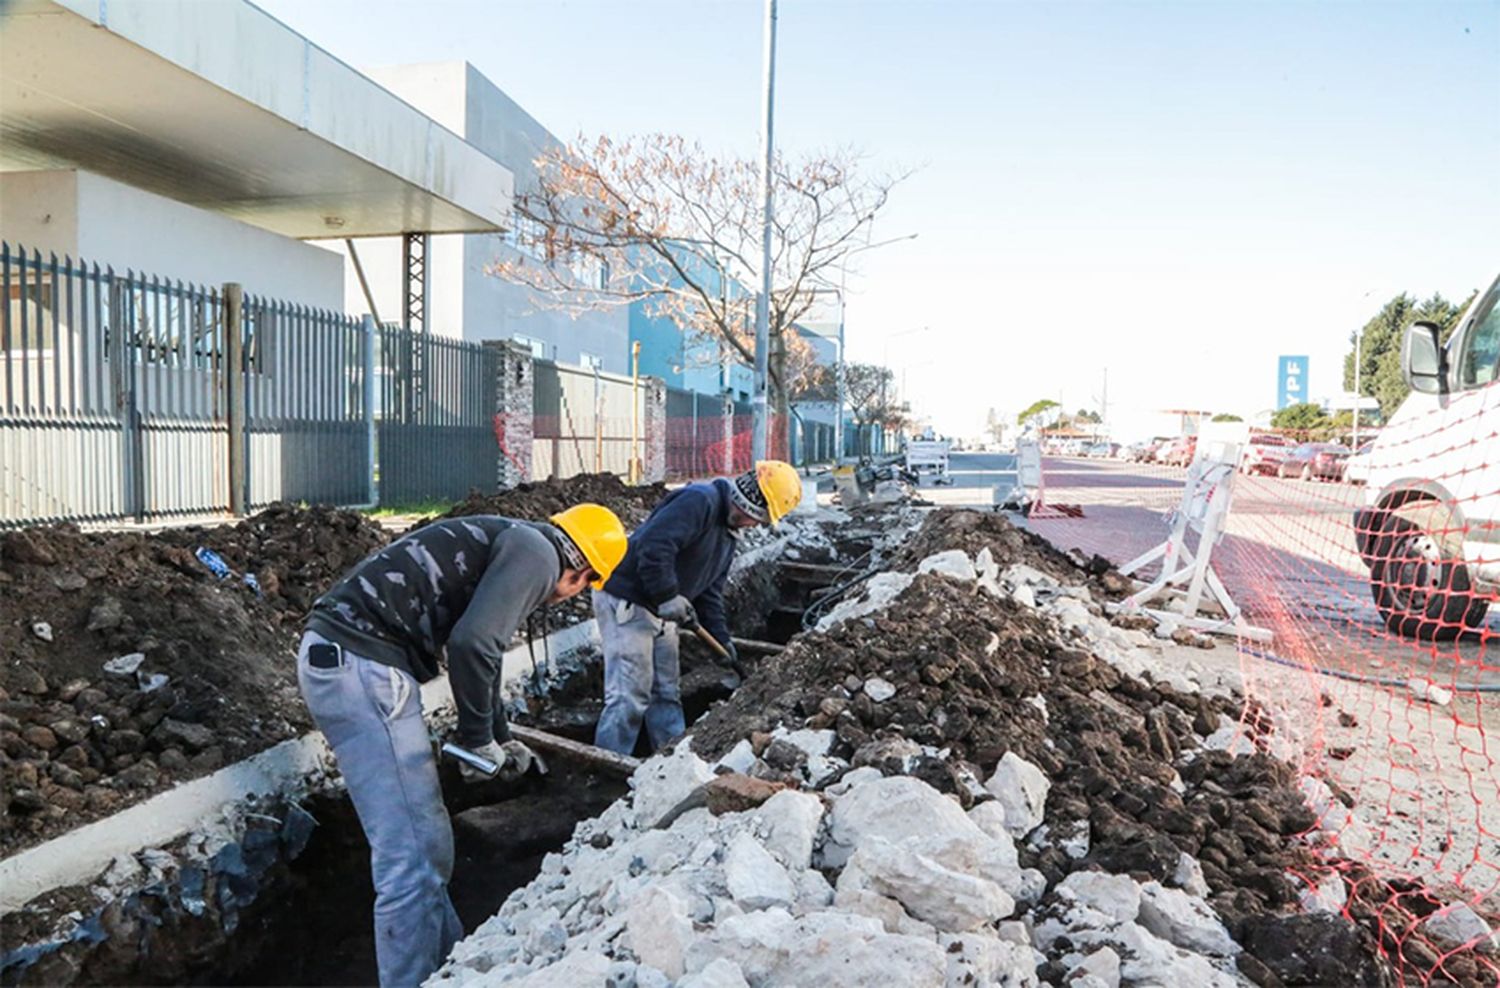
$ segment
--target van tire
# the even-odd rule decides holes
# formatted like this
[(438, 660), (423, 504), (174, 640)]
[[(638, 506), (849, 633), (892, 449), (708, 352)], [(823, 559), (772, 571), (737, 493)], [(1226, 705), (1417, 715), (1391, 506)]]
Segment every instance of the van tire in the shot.
[(1386, 513), (1371, 550), (1370, 585), (1373, 600), (1388, 629), (1399, 636), (1425, 641), (1448, 641), (1483, 623), (1489, 601), (1473, 594), (1467, 566), (1461, 560), (1443, 559), (1433, 536), (1397, 513)]

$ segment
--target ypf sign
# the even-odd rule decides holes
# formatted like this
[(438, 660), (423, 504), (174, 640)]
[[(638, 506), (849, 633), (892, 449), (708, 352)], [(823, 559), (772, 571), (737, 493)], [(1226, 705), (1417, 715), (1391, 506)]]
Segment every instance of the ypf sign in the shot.
[(1278, 357), (1278, 380), (1277, 409), (1283, 409), (1291, 405), (1307, 401), (1307, 382), (1308, 356), (1282, 356)]

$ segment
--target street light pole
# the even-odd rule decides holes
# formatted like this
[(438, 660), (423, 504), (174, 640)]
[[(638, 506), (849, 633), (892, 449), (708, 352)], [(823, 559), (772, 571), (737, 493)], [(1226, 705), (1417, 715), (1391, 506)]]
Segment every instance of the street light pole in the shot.
[(1355, 336), (1354, 383), (1354, 401), (1352, 439), (1352, 451), (1357, 452), (1359, 448), (1359, 424), (1362, 400), (1360, 388), (1361, 339), (1362, 331), (1356, 331)]
[(753, 407), (752, 455), (755, 462), (767, 457), (769, 420), (768, 403), (769, 300), (772, 283), (771, 265), (773, 224), (772, 167), (774, 148), (774, 101), (776, 0), (766, 0), (764, 35), (764, 84), (761, 170), (762, 216), (762, 255), (760, 291), (756, 299), (755, 364)]

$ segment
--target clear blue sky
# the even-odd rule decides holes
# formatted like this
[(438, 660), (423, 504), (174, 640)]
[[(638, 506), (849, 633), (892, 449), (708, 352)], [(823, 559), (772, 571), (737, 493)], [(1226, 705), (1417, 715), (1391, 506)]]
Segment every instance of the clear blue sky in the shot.
[[(1197, 407), (1253, 412), (1272, 405), (1277, 353), (1310, 354), (1313, 394), (1334, 392), (1347, 334), (1397, 291), (1464, 297), (1500, 269), (1500, 3), (1044, 3), (782, 0), (778, 44), (778, 143), (788, 154), (837, 145), (860, 148), (873, 170), (918, 170), (899, 190), (879, 233), (919, 238), (868, 255), (847, 318), (851, 356), (904, 366), (913, 400), (950, 432), (975, 432), (989, 406), (1013, 412), (1039, 397), (1062, 397), (1068, 406), (1096, 404), (1104, 367), (1114, 408)], [(355, 67), (466, 58), (560, 136), (677, 131), (716, 147), (753, 153), (758, 125), (762, 6), (757, 0), (620, 2), (439, 0), (257, 0), (267, 10)]]

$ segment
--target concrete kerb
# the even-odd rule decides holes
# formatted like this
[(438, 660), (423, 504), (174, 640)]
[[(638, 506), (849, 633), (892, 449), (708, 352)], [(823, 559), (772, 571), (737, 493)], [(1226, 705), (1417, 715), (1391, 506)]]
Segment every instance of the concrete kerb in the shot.
[[(9, 913), (53, 890), (86, 883), (105, 871), (120, 856), (168, 844), (194, 831), (211, 827), (225, 807), (261, 796), (290, 796), (343, 787), (322, 732), (314, 731), (297, 738), (290, 739), (205, 777), (189, 781), (109, 817), (84, 826), (0, 861), (0, 915)], [(546, 653), (564, 659), (600, 645), (596, 621), (591, 619), (550, 633), (541, 645)], [(502, 691), (509, 697), (519, 696), (531, 671), (531, 648), (523, 643), (507, 650), (502, 665)], [(423, 709), (431, 722), (444, 723), (453, 717), (452, 692), (445, 674), (421, 686)], [(730, 573), (734, 574), (779, 555), (792, 538), (786, 534), (737, 558)]]

